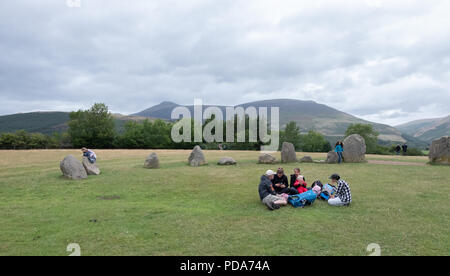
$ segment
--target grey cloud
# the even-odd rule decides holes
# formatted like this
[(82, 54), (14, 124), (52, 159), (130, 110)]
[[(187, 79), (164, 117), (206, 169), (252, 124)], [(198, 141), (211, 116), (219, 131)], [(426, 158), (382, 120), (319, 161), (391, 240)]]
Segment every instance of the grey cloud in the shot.
[[(194, 97), (201, 97), (207, 104), (237, 104), (246, 101), (274, 98), (293, 98), (318, 101), (355, 115), (391, 123), (421, 116), (446, 115), (450, 98), (448, 89), (450, 39), (445, 34), (449, 21), (446, 15), (450, 10), (449, 1), (371, 1), (377, 5), (367, 5), (368, 1), (284, 1), (135, 1), (131, 3), (122, 1), (81, 0), (82, 8), (67, 8), (64, 1), (9, 1), (0, 2), (0, 100), (9, 104), (0, 108), (0, 114), (38, 110), (75, 109), (84, 108), (96, 101), (106, 102), (114, 112), (133, 113), (165, 100), (192, 105)], [(434, 109), (424, 109), (419, 107), (432, 105)]]

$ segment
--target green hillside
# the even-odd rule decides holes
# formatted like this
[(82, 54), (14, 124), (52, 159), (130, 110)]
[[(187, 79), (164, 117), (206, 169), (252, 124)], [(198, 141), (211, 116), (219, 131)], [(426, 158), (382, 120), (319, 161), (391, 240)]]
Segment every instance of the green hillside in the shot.
[[(36, 132), (46, 134), (51, 134), (55, 132), (63, 132), (68, 130), (69, 112), (33, 112), (31, 113), (24, 113), (2, 116), (0, 116), (0, 133), (11, 132), (15, 132), (19, 130), (24, 130), (28, 132)], [(151, 121), (155, 118), (150, 118), (134, 116), (128, 116), (120, 114), (113, 114), (116, 127), (119, 132), (123, 131), (125, 123), (130, 120), (137, 121), (142, 121), (146, 119)]]
[(69, 113), (65, 112), (33, 112), (31, 113), (24, 113), (2, 116), (0, 116), (0, 133), (9, 132), (14, 132), (20, 130), (25, 130), (29, 132), (37, 132), (45, 134), (50, 134), (54, 132), (61, 132), (66, 131), (68, 127), (67, 123), (69, 119)]
[(417, 139), (430, 143), (434, 140), (444, 136), (450, 136), (450, 116), (442, 118), (430, 119), (420, 120), (414, 121), (397, 126), (395, 127)]

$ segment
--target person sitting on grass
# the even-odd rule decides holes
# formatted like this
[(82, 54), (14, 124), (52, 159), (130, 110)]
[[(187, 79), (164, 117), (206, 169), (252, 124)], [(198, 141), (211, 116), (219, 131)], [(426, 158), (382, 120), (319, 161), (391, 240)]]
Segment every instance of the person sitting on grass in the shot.
[[(297, 179), (301, 174), (300, 168), (295, 168), (294, 170), (294, 174), (291, 174), (290, 177), (290, 187), (295, 189), (294, 184), (297, 180)], [(306, 181), (305, 177), (303, 176), (304, 181)]]
[(307, 184), (304, 180), (304, 177), (301, 175), (299, 175), (296, 181), (293, 186), (298, 192), (300, 194), (305, 192), (309, 190), (307, 188)]
[(332, 183), (332, 184), (337, 185), (337, 190), (335, 194), (330, 196), (330, 198), (328, 201), (329, 205), (334, 206), (349, 206), (352, 200), (350, 188), (348, 184), (343, 180), (341, 180), (339, 175), (338, 174), (334, 174), (330, 176)]
[(96, 162), (97, 158), (96, 153), (91, 150), (88, 149), (84, 147), (82, 148), (83, 156), (88, 158), (89, 162), (93, 164)]
[(270, 209), (268, 210), (274, 210), (278, 209), (282, 206), (288, 205), (286, 199), (276, 194), (275, 189), (274, 189), (272, 185), (272, 181), (271, 181), (274, 177), (275, 173), (271, 170), (268, 170), (265, 174), (261, 176), (261, 178), (259, 186), (259, 195), (262, 202), (264, 204)]
[(284, 172), (283, 168), (278, 168), (277, 172), (272, 181), (273, 185), (274, 188), (278, 195), (279, 194), (286, 194), (291, 195), (298, 194), (297, 190), (294, 188), (289, 188), (288, 178), (287, 177), (284, 173)]

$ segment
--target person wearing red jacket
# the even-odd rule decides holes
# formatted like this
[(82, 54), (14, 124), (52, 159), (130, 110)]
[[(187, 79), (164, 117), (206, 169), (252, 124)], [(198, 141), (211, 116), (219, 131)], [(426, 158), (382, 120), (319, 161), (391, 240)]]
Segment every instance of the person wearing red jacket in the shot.
[(305, 192), (308, 191), (307, 188), (307, 184), (304, 180), (304, 178), (301, 174), (300, 176), (298, 176), (296, 181), (295, 181), (293, 185), (296, 190), (297, 188), (298, 193), (300, 194)]

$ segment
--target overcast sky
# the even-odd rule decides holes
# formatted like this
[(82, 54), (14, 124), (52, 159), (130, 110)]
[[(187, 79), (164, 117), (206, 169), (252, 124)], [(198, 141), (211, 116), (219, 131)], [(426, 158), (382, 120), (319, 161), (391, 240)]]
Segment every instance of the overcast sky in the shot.
[(164, 101), (171, 101), (181, 104), (193, 104), (193, 98), (201, 98), (207, 104), (233, 105), (256, 100), (279, 98), (290, 98), (316, 101), (368, 120), (394, 125), (416, 119), (450, 115), (450, 0), (420, 1), (411, 0), (299, 1), (232, 0), (130, 1), (80, 0), (79, 8), (76, 0), (0, 0), (0, 114), (47, 110), (69, 111), (88, 107), (95, 102), (104, 102), (115, 112), (128, 114), (137, 112)]

